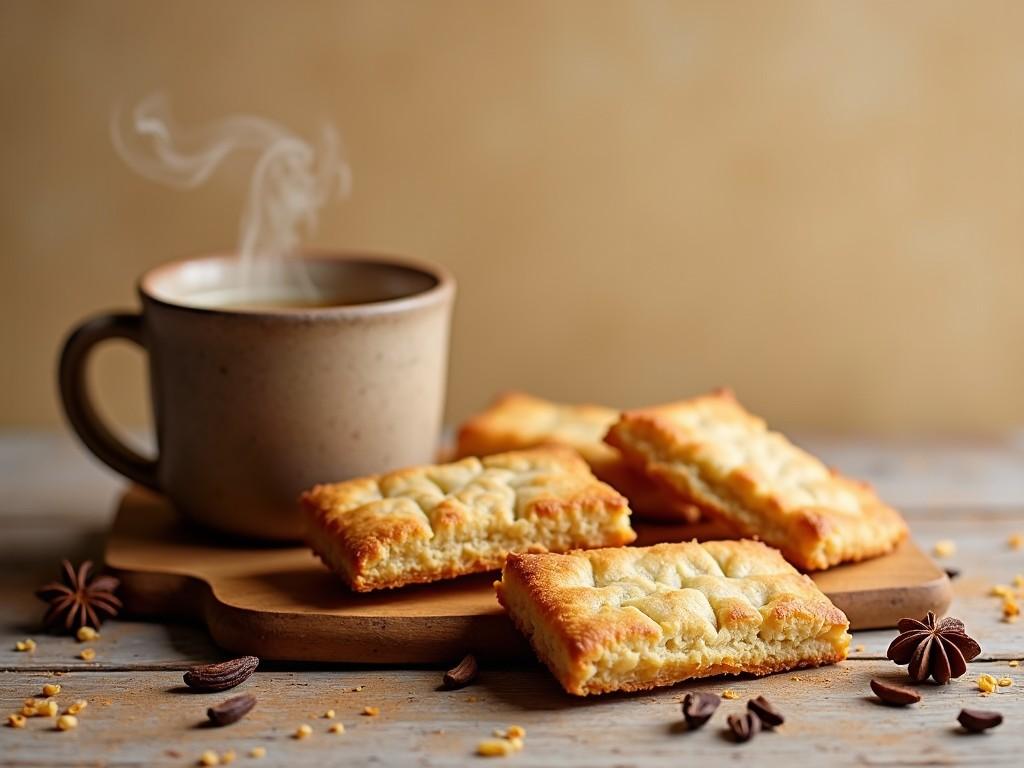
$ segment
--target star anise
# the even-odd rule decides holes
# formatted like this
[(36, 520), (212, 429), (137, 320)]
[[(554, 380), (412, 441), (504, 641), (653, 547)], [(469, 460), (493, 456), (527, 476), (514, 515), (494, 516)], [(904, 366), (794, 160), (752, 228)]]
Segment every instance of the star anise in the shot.
[(64, 630), (69, 631), (85, 626), (98, 628), (104, 619), (116, 616), (123, 603), (114, 594), (120, 583), (118, 579), (109, 575), (91, 575), (93, 565), (91, 561), (85, 561), (76, 570), (68, 560), (62, 560), (62, 580), (49, 583), (36, 590), (36, 597), (50, 604), (43, 621), (48, 628), (62, 623)]
[(930, 676), (940, 684), (948, 683), (950, 679), (962, 676), (967, 670), (967, 663), (981, 653), (981, 646), (966, 634), (964, 624), (958, 619), (949, 616), (937, 622), (934, 613), (930, 611), (922, 621), (906, 618), (898, 622), (899, 635), (891, 642), (886, 656), (898, 664), (907, 664), (910, 678), (921, 683)]

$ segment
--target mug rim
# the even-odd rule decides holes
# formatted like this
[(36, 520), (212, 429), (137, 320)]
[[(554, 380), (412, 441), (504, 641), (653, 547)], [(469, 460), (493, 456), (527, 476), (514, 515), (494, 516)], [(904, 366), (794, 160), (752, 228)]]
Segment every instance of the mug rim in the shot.
[(391, 266), (420, 273), (434, 280), (435, 284), (425, 290), (405, 296), (362, 303), (320, 307), (285, 307), (237, 310), (223, 307), (195, 305), (163, 298), (155, 292), (154, 282), (171, 271), (178, 270), (191, 263), (200, 262), (237, 260), (237, 254), (230, 252), (215, 252), (176, 259), (150, 268), (137, 280), (136, 289), (143, 302), (174, 310), (179, 310), (211, 316), (229, 317), (291, 319), (342, 319), (372, 317), (410, 311), (444, 303), (453, 296), (456, 286), (454, 275), (444, 266), (424, 259), (362, 250), (335, 250), (324, 248), (303, 248), (295, 258), (305, 261), (360, 263), (381, 266)]

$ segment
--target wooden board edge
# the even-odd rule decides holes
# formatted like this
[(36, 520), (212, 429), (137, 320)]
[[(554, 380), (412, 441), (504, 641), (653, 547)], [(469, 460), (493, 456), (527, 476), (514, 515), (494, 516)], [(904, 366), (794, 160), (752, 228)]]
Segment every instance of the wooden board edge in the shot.
[(899, 620), (906, 617), (923, 618), (929, 610), (940, 616), (945, 614), (953, 599), (952, 585), (947, 575), (943, 574), (933, 580), (903, 589), (890, 590), (883, 593), (876, 590), (867, 590), (839, 593), (830, 597), (833, 603), (845, 613), (850, 621), (850, 630), (869, 630), (895, 627)]

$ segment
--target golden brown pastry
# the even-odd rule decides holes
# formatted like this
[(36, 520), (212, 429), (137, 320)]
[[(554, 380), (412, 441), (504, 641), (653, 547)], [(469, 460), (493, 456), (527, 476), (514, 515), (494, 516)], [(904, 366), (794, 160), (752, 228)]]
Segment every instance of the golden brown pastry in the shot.
[(308, 517), (308, 540), (315, 553), (356, 591), (360, 592), (452, 578), (461, 575), (500, 568), (510, 551), (554, 551), (626, 544), (634, 541), (626, 498), (594, 477), (585, 462), (569, 448), (551, 447), (408, 469), (331, 485), (318, 485), (300, 498)]
[(778, 434), (767, 429), (765, 423), (742, 408), (729, 391), (722, 391), (701, 397), (623, 414), (605, 439), (622, 452), (625, 457), (684, 501), (690, 501), (719, 517), (744, 536), (754, 536), (780, 549), (789, 561), (806, 570), (824, 569), (842, 562), (861, 560), (891, 551), (908, 533), (901, 515), (880, 501), (868, 485), (844, 477)]
[(567, 692), (578, 695), (647, 689), (697, 677), (746, 673), (760, 675), (789, 669), (833, 663), (845, 659), (850, 640), (847, 617), (822, 594), (808, 576), (798, 573), (776, 550), (751, 540), (691, 542), (602, 549), (564, 554), (512, 554), (506, 562), (501, 581), (495, 584), (499, 601)]
[(489, 408), (466, 421), (459, 429), (457, 435), (457, 456), (479, 456), (546, 445), (565, 445), (578, 451), (591, 467), (597, 477), (615, 488), (629, 499), (631, 509), (637, 517), (665, 522), (694, 521), (701, 515), (695, 505), (682, 502), (664, 493), (641, 472), (628, 465), (617, 450), (603, 442), (606, 432), (619, 416), (618, 410), (597, 405), (565, 405), (555, 403), (520, 392), (512, 392), (499, 397)]

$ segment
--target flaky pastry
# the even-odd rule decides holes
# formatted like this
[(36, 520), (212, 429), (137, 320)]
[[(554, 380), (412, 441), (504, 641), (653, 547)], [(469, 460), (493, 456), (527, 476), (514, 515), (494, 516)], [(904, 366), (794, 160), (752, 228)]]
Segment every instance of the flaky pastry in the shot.
[(315, 487), (300, 498), (308, 518), (307, 539), (316, 554), (357, 592), (433, 581), (500, 568), (510, 551), (556, 551), (626, 544), (635, 540), (626, 499), (609, 486), (597, 480), (582, 459), (568, 448), (552, 447), (461, 460), (454, 463), (406, 469), (386, 474)]
[(847, 617), (822, 594), (808, 576), (799, 573), (775, 550), (755, 540), (699, 542), (599, 549), (561, 554), (510, 554), (496, 587), (498, 600), (566, 691), (576, 695), (648, 689), (693, 678), (724, 674), (765, 674), (796, 668), (833, 663), (845, 659), (850, 642)]
[(683, 501), (693, 502), (725, 522), (741, 535), (756, 537), (780, 549), (789, 561), (806, 570), (822, 569), (844, 562), (861, 560), (891, 551), (908, 533), (900, 514), (882, 502), (868, 485), (846, 478), (796, 446), (779, 433), (768, 430), (764, 421), (743, 409), (730, 392), (724, 390), (706, 396), (622, 414), (605, 439), (627, 458)]
[(510, 392), (499, 397), (490, 407), (463, 423), (457, 431), (457, 456), (483, 456), (506, 451), (526, 449), (544, 445), (564, 445), (572, 448), (581, 454), (598, 478), (611, 485), (628, 498), (634, 514), (642, 518), (664, 521), (695, 521), (701, 515), (695, 505), (682, 502), (664, 493), (641, 472), (628, 465), (617, 450), (602, 441), (606, 433), (619, 417), (619, 411), (604, 406), (590, 404), (568, 405), (552, 402), (520, 392)]

